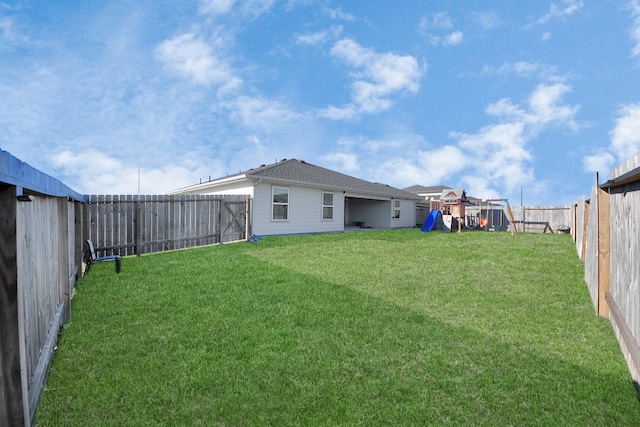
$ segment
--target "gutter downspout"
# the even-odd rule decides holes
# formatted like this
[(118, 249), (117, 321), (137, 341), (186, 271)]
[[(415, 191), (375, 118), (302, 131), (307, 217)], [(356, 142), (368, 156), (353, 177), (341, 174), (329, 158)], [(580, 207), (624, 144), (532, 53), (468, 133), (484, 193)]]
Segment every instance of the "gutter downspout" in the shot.
[[(253, 197), (247, 195), (246, 204), (246, 239), (249, 240), (252, 236), (252, 224), (253, 220), (252, 215), (253, 215), (252, 202)], [(262, 178), (259, 179), (253, 183), (253, 189), (262, 182)], [(255, 196), (255, 189), (254, 194)]]

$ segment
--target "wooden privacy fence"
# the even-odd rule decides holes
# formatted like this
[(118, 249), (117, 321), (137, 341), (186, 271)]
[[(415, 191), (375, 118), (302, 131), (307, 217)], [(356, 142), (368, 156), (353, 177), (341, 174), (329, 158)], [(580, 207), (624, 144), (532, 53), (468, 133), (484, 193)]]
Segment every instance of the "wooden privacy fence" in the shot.
[(77, 281), (82, 260), (82, 211), (86, 198), (6, 152), (0, 150), (0, 426), (31, 426), (57, 340), (60, 327), (69, 319), (70, 299)]
[[(512, 207), (513, 219), (516, 225), (515, 229), (519, 232), (548, 233), (568, 232), (572, 228), (574, 220), (573, 210), (571, 206), (534, 206)], [(514, 229), (507, 212), (507, 206), (496, 204), (490, 204), (479, 206), (466, 206), (465, 211), (468, 224), (480, 217), (487, 218), (489, 229), (514, 231)]]
[(568, 231), (573, 227), (573, 215), (571, 206), (526, 206), (524, 207), (512, 207), (515, 222), (518, 231), (524, 232), (545, 233), (549, 232), (554, 233)]
[(585, 280), (597, 314), (609, 318), (634, 381), (640, 385), (640, 307), (640, 153), (610, 172), (609, 179), (605, 184), (599, 185), (598, 175), (589, 200), (580, 199), (573, 207), (577, 225), (572, 233), (578, 254), (585, 263)]
[(85, 220), (89, 226), (88, 238), (92, 240), (99, 256), (116, 254), (121, 256), (150, 253), (246, 239), (249, 227), (248, 220), (249, 196), (175, 195), (168, 196), (94, 195), (90, 198)]

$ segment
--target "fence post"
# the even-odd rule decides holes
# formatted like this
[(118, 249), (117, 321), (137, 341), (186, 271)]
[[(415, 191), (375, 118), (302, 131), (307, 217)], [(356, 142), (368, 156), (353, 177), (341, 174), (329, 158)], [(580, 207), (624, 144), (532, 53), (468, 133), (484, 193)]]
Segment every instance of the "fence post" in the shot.
[(28, 425), (28, 396), (25, 385), (26, 375), (21, 368), (21, 345), (19, 295), (17, 272), (17, 224), (16, 187), (0, 185), (0, 355), (0, 426), (19, 426)]
[(139, 195), (133, 199), (135, 199), (135, 215), (134, 219), (135, 229), (135, 239), (134, 237), (135, 252), (137, 256), (141, 256), (142, 224), (142, 219), (141, 221), (142, 213), (142, 206), (140, 198), (141, 196)]
[(589, 224), (590, 206), (590, 202), (585, 201), (584, 206), (583, 213), (584, 217), (583, 221), (582, 242), (581, 252), (580, 255), (580, 259), (584, 262), (586, 258), (587, 240), (588, 230)]
[(598, 175), (596, 172), (597, 206), (598, 248), (598, 315), (605, 317), (609, 317), (609, 308), (605, 296), (609, 292), (610, 288), (611, 265), (610, 264), (610, 215), (609, 196), (608, 191), (600, 188), (598, 181)]
[(58, 198), (58, 268), (59, 275), (58, 282), (59, 300), (64, 303), (63, 319), (68, 321), (68, 317), (64, 315), (70, 305), (71, 289), (71, 272), (70, 268), (71, 262), (71, 245), (76, 242), (71, 242), (69, 237), (70, 233), (69, 224), (69, 218), (73, 215), (74, 211), (69, 208), (70, 202), (66, 199)]
[(251, 198), (248, 194), (245, 197), (245, 234), (244, 239), (247, 240), (251, 237), (251, 213), (252, 215), (251, 208)]

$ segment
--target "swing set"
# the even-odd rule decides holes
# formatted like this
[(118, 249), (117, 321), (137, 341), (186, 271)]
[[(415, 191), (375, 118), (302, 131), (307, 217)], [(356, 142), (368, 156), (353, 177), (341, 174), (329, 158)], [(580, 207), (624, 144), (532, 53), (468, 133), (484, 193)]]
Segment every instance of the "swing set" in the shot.
[[(479, 228), (485, 230), (507, 230), (509, 224), (505, 215), (505, 206), (506, 208), (506, 214), (512, 225), (513, 231), (518, 232), (512, 210), (507, 199), (487, 199), (479, 201), (479, 211), (474, 214), (468, 214), (466, 220), (466, 227), (470, 229)], [(506, 204), (504, 206), (496, 203), (498, 202)], [(469, 212), (472, 209), (467, 208)]]

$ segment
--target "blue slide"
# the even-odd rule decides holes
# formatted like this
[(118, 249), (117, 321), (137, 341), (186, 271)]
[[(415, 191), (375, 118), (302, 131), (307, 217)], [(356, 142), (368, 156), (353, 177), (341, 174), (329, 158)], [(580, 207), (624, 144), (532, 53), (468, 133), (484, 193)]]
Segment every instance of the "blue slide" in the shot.
[(433, 230), (441, 213), (439, 210), (432, 210), (428, 216), (427, 217), (421, 229), (424, 232), (429, 232)]

